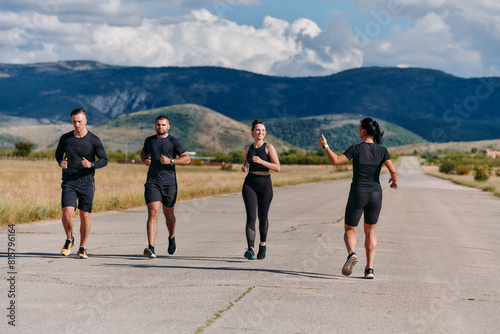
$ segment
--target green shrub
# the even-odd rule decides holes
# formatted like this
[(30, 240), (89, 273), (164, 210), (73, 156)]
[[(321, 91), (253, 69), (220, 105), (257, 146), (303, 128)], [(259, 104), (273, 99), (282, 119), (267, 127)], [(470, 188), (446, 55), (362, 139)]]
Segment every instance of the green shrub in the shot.
[(439, 172), (447, 174), (451, 173), (454, 170), (455, 166), (452, 161), (445, 160), (443, 161), (442, 161), (439, 167)]
[(486, 164), (482, 164), (484, 165), (480, 165), (475, 168), (475, 173), (474, 180), (479, 181), (487, 181), (489, 178), (489, 166)]
[(17, 156), (28, 157), (31, 152), (34, 145), (33, 143), (29, 142), (19, 142), (15, 144), (15, 146), (14, 155)]

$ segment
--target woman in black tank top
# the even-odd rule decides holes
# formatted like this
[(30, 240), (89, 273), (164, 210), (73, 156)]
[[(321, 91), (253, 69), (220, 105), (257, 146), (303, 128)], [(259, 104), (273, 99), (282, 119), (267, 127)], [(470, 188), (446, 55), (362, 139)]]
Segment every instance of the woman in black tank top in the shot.
[(257, 259), (264, 259), (266, 255), (266, 246), (268, 226), (268, 213), (273, 196), (272, 183), (270, 177), (270, 170), (280, 172), (280, 164), (276, 150), (273, 145), (264, 142), (264, 138), (266, 134), (265, 127), (261, 120), (255, 120), (252, 124), (252, 135), (254, 139), (254, 144), (244, 146), (244, 155), (245, 159), (242, 168), (242, 172), (248, 172), (243, 185), (242, 194), (244, 200), (246, 211), (246, 235), (248, 248), (244, 255), (247, 259), (251, 260), (255, 259), (255, 245), (256, 227), (255, 229), (257, 215), (259, 219), (259, 228), (260, 238), (259, 251), (257, 255)]
[(348, 254), (347, 260), (342, 269), (342, 274), (347, 276), (351, 274), (354, 266), (357, 262), (358, 258), (355, 252), (357, 227), (362, 214), (364, 214), (365, 245), (367, 261), (364, 278), (374, 279), (373, 263), (377, 245), (375, 230), (382, 204), (382, 189), (379, 182), (380, 169), (384, 164), (388, 169), (391, 176), (389, 181), (391, 188), (397, 189), (397, 172), (390, 158), (389, 153), (385, 147), (380, 146), (383, 134), (378, 123), (370, 118), (361, 119), (358, 135), (362, 142), (351, 146), (342, 154), (337, 156), (328, 146), (325, 138), (322, 134), (318, 142), (325, 152), (330, 161), (335, 165), (344, 164), (353, 158), (353, 179), (345, 214), (345, 228), (344, 239)]

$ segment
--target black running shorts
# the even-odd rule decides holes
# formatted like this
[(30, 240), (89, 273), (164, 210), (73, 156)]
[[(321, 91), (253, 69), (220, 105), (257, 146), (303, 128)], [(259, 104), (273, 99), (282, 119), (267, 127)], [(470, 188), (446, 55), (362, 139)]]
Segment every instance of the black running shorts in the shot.
[[(95, 186), (94, 182), (86, 182), (68, 181), (61, 184), (62, 191), (61, 198), (61, 203), (63, 208), (71, 206), (80, 210), (84, 212), (91, 212), (92, 210), (93, 199), (94, 199)], [(78, 206), (76, 205), (78, 200)]]
[(177, 186), (156, 184), (150, 183), (145, 183), (145, 195), (146, 205), (153, 202), (157, 202), (161, 201), (164, 206), (170, 208), (174, 206), (176, 202), (177, 192)]
[(359, 223), (362, 214), (364, 213), (364, 221), (366, 224), (373, 225), (377, 223), (382, 205), (382, 192), (362, 192), (354, 190), (350, 190), (349, 197), (345, 212), (345, 224), (356, 227)]

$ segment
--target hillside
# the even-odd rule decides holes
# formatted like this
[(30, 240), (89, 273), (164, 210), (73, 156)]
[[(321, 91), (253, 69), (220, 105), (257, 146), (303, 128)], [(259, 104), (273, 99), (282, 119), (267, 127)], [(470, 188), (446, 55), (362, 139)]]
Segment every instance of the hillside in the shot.
[(49, 120), (6, 116), (0, 115), (0, 150), (7, 149), (13, 149), (16, 143), (23, 141), (34, 143), (37, 150), (46, 150), (50, 149), (56, 145), (58, 140), (61, 135), (73, 129), (72, 123), (64, 122), (51, 123)]
[[(274, 134), (281, 139), (291, 144), (304, 149), (313, 150), (318, 148), (317, 141), (322, 133), (327, 139), (330, 147), (335, 151), (339, 151), (344, 150), (354, 143), (359, 142), (358, 131), (361, 119), (366, 117), (362, 115), (344, 114), (330, 115), (316, 116), (301, 118), (290, 118), (272, 119), (266, 120), (266, 127), (268, 132)], [(401, 127), (386, 121), (378, 120), (384, 132), (383, 145), (387, 147), (405, 144), (422, 143), (427, 142), (423, 138)]]
[(217, 111), (230, 118), (239, 121), (278, 118), (303, 117), (338, 114), (361, 114), (391, 122), (415, 133), (429, 141), (466, 141), (498, 138), (500, 131), (500, 78), (462, 79), (439, 71), (414, 68), (362, 68), (345, 71), (330, 76), (302, 78), (273, 77), (242, 71), (213, 67), (192, 67), (188, 68), (170, 67), (155, 68), (110, 66), (90, 61), (73, 61), (41, 64), (17, 65), (0, 64), (0, 114), (11, 116), (48, 119), (52, 122), (67, 121), (68, 113), (76, 107), (84, 107), (89, 113), (89, 119), (94, 125), (124, 114), (179, 104), (195, 104)]
[[(122, 115), (96, 126), (88, 126), (89, 130), (99, 136), (106, 149), (119, 150), (126, 152), (136, 152), (141, 149), (145, 138), (155, 134), (154, 122), (157, 116), (164, 115), (169, 116), (171, 127), (169, 133), (181, 140), (188, 151), (198, 151), (229, 152), (233, 150), (242, 150), (244, 145), (252, 141), (250, 126), (240, 123), (210, 109), (194, 105), (179, 105)], [(3, 122), (0, 126), (0, 149), (12, 149), (15, 143), (22, 141), (34, 142), (36, 151), (47, 150), (55, 148), (61, 135), (74, 129), (71, 123), (52, 124), (43, 124), (37, 120), (3, 117)], [(278, 152), (285, 151), (295, 147), (270, 135), (266, 138), (274, 144)]]
[(473, 141), (469, 142), (459, 142), (437, 143), (425, 143), (406, 145), (391, 147), (390, 150), (391, 153), (406, 154), (412, 154), (416, 152), (420, 154), (427, 153), (435, 153), (439, 150), (447, 152), (470, 152), (474, 148), (478, 149), (479, 151), (483, 151), (487, 148), (493, 149), (500, 150), (500, 139), (496, 139), (494, 140)]
[[(145, 138), (155, 134), (154, 122), (157, 116), (164, 115), (169, 117), (171, 127), (169, 133), (181, 140), (188, 151), (196, 151), (229, 152), (235, 150), (243, 150), (244, 145), (252, 142), (251, 131), (250, 127), (227, 117), (210, 109), (194, 105), (178, 105), (123, 115), (94, 127), (90, 130), (99, 136), (107, 149), (134, 152), (141, 149)], [(294, 146), (269, 135), (266, 139), (273, 143), (278, 152), (287, 151)]]
[[(241, 123), (212, 110), (194, 105), (179, 105), (122, 115), (96, 126), (88, 126), (90, 130), (99, 136), (107, 149), (135, 152), (141, 148), (145, 138), (155, 133), (154, 120), (160, 114), (167, 115), (171, 122), (170, 134), (181, 139), (188, 150), (200, 152), (208, 151), (219, 152), (228, 152), (241, 149), (245, 144), (251, 142), (250, 122)], [(302, 118), (289, 118), (265, 120), (268, 135), (266, 140), (274, 144), (279, 152), (295, 148), (314, 150), (318, 149), (317, 140), (322, 132), (327, 138), (333, 150), (342, 150), (359, 141), (358, 134), (359, 121), (363, 115), (330, 115)], [(12, 149), (17, 141), (28, 141), (34, 143), (36, 151), (54, 149), (61, 135), (73, 129), (70, 123), (52, 124), (43, 124), (38, 120), (3, 117), (4, 122), (0, 127), (0, 136), (10, 139), (0, 143), (0, 149)], [(385, 132), (384, 144), (388, 146), (426, 141), (424, 139), (390, 122), (379, 121)]]

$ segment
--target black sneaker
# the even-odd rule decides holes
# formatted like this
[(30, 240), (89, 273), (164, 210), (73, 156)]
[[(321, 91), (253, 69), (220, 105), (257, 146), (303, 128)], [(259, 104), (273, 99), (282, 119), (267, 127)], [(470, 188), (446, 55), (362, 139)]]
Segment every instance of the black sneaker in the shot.
[(364, 278), (367, 279), (373, 279), (375, 278), (374, 274), (374, 270), (371, 268), (366, 268), (364, 274), (365, 272), (365, 274)]
[(148, 247), (144, 249), (143, 254), (145, 256), (146, 256), (151, 259), (154, 258), (156, 258), (156, 256), (154, 252), (154, 250), (153, 250)]
[(342, 274), (346, 276), (347, 276), (351, 275), (353, 267), (357, 263), (358, 259), (358, 258), (355, 252), (352, 252), (347, 258), (347, 260), (344, 265), (342, 269)]
[(266, 245), (259, 245), (259, 250), (257, 255), (257, 259), (264, 259), (266, 256)]
[(171, 238), (173, 239), (169, 239), (168, 254), (172, 255), (176, 253), (176, 246), (175, 237)]
[(61, 251), (61, 254), (65, 256), (69, 255), (71, 253), (71, 249), (74, 245), (74, 238), (73, 236), (71, 240), (67, 239)]
[(254, 260), (255, 258), (255, 254), (253, 249), (251, 248), (250, 248), (245, 252), (244, 257), (247, 258), (249, 260)]

